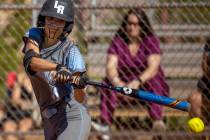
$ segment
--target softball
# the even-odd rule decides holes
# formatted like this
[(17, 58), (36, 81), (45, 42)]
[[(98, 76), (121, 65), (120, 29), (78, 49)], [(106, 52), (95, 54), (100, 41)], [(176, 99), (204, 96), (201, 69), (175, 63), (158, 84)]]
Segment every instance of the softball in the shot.
[(200, 118), (196, 117), (191, 119), (188, 121), (188, 126), (191, 131), (195, 133), (199, 133), (203, 131), (205, 127), (203, 122)]

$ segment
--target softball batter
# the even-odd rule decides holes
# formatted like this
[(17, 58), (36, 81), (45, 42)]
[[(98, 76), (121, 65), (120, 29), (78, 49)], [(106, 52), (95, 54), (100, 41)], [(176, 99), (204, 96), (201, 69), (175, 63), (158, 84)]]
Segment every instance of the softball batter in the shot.
[[(23, 38), (25, 45), (23, 50), (24, 54), (23, 60), (25, 69), (28, 74), (32, 84), (38, 103), (40, 107), (44, 130), (45, 140), (87, 140), (90, 130), (90, 124), (91, 120), (82, 101), (84, 100), (85, 92), (84, 93), (85, 84), (83, 81), (83, 75), (86, 71), (84, 62), (79, 50), (76, 45), (67, 39), (67, 36), (71, 33), (74, 23), (74, 8), (71, 0), (46, 0), (42, 8), (38, 17), (37, 28), (32, 28), (25, 34)], [(77, 100), (74, 98), (79, 97)], [(71, 84), (68, 82), (71, 81)]]

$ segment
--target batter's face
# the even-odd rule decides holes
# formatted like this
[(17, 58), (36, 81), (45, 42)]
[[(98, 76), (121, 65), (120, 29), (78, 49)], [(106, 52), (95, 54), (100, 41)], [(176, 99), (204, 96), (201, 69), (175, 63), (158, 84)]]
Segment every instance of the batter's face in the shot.
[(128, 19), (126, 29), (128, 35), (132, 38), (138, 38), (140, 33), (140, 30), (139, 21), (136, 15), (134, 14), (130, 14), (128, 17)]
[(52, 17), (45, 17), (45, 36), (49, 39), (55, 39), (57, 40), (58, 38), (63, 32), (64, 27), (66, 22), (63, 20)]

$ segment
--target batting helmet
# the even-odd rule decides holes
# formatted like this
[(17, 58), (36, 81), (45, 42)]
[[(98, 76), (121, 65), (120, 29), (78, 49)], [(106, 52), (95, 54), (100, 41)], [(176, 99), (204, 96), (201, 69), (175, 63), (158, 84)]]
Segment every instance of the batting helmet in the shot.
[(37, 26), (39, 27), (43, 27), (44, 25), (45, 17), (47, 16), (57, 18), (66, 21), (66, 25), (64, 29), (65, 34), (66, 33), (70, 33), (72, 31), (74, 20), (74, 6), (72, 2), (72, 0), (46, 0), (41, 9), (40, 13), (38, 17)]

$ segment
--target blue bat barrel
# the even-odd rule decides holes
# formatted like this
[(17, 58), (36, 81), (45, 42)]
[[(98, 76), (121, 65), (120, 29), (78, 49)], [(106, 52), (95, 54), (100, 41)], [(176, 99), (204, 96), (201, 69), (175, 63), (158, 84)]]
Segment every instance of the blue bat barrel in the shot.
[(180, 100), (173, 98), (168, 97), (155, 94), (151, 92), (140, 90), (133, 89), (125, 87), (114, 87), (111, 85), (104, 85), (106, 84), (90, 81), (86, 81), (86, 84), (91, 85), (98, 87), (105, 88), (116, 91), (128, 96), (131, 96), (140, 100), (149, 101), (147, 102), (152, 102), (163, 105), (173, 108), (188, 112), (190, 108), (190, 106), (189, 102)]
[(152, 102), (163, 105), (171, 107), (177, 109), (184, 111), (187, 111), (188, 112), (190, 107), (190, 103), (186, 101), (178, 100), (177, 99), (168, 97), (155, 94), (152, 93), (147, 91), (140, 90), (136, 90), (135, 96), (139, 99), (147, 101)]

